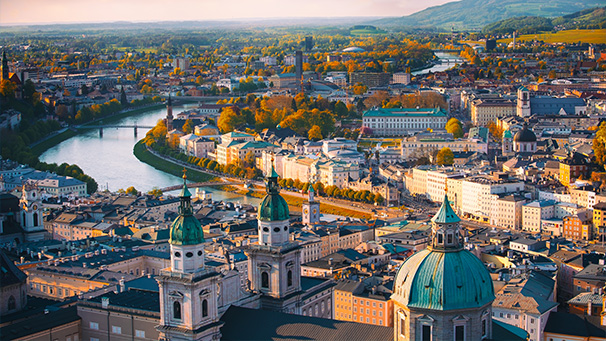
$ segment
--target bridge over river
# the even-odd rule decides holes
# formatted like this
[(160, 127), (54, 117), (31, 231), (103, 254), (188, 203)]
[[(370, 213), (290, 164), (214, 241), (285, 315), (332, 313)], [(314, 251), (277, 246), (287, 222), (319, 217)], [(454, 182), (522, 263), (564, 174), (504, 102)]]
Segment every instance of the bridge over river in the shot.
[[(204, 187), (223, 185), (242, 185), (244, 184), (248, 185), (249, 183), (242, 181), (226, 181), (224, 182), (207, 182), (193, 183), (189, 183), (188, 186), (189, 188)], [(183, 184), (179, 184), (181, 185), (176, 185), (163, 188), (159, 189), (163, 192), (178, 190), (183, 188)]]
[(102, 138), (103, 134), (103, 129), (113, 128), (118, 129), (133, 129), (134, 131), (134, 136), (137, 136), (137, 130), (140, 128), (149, 130), (150, 129), (154, 128), (154, 126), (140, 125), (135, 124), (133, 125), (116, 125), (108, 124), (106, 125), (84, 125), (77, 127), (80, 129), (99, 129), (99, 134)]

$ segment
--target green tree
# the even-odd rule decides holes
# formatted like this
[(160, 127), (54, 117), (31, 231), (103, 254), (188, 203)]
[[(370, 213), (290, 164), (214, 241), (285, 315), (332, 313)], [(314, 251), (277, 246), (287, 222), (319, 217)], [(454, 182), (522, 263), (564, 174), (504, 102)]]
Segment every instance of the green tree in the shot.
[(448, 147), (444, 147), (437, 153), (436, 160), (436, 164), (441, 165), (452, 165), (454, 162), (454, 155), (452, 151)]
[(384, 201), (384, 200), (383, 196), (379, 193), (376, 193), (374, 198), (374, 202), (378, 204), (378, 205), (382, 205)]
[(10, 81), (5, 79), (0, 82), (0, 95), (1, 95), (6, 98), (13, 98), (15, 97), (16, 85)]
[(463, 131), (461, 123), (457, 118), (451, 118), (447, 123), (445, 127), (445, 128), (448, 133), (452, 133), (454, 138), (462, 138), (464, 134), (463, 135)]
[(308, 137), (309, 139), (315, 141), (323, 139), (322, 134), (320, 127), (318, 125), (314, 125), (309, 131), (308, 133)]

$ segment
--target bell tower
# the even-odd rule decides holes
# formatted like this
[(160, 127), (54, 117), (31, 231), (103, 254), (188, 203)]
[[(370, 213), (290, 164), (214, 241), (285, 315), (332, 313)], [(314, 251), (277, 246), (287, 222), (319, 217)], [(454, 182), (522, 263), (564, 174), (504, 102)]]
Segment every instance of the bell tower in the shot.
[(46, 231), (43, 224), (43, 214), (41, 206), (42, 202), (40, 193), (37, 185), (26, 182), (22, 188), (22, 196), (20, 200), (20, 206), (21, 212), (20, 216), (21, 224), (25, 232), (25, 237), (26, 241), (36, 241), (43, 240), (45, 237)]
[(315, 224), (320, 222), (320, 203), (316, 201), (314, 197), (315, 191), (310, 184), (308, 191), (308, 201), (302, 204), (302, 223), (309, 225)]
[(531, 115), (530, 98), (530, 91), (526, 87), (522, 86), (517, 90), (517, 106), (516, 110), (517, 116), (523, 117), (527, 117)]
[(261, 305), (263, 309), (299, 314), (301, 309), (297, 305), (297, 295), (291, 295), (301, 291), (301, 252), (299, 244), (290, 241), (289, 235), (289, 212), (288, 205), (284, 199), (279, 193), (278, 176), (272, 165), (271, 170), (266, 182), (266, 189), (267, 193), (260, 205), (258, 211), (258, 244), (250, 246), (246, 252), (248, 259), (248, 276), (251, 290), (261, 294)]
[(171, 267), (161, 271), (157, 279), (160, 291), (160, 325), (156, 327), (160, 334), (160, 340), (219, 340), (221, 335), (219, 329), (223, 324), (219, 321), (217, 288), (221, 277), (213, 268), (205, 266), (204, 234), (200, 223), (193, 215), (193, 209), (191, 203), (191, 194), (187, 187), (185, 173), (183, 179), (183, 188), (180, 194), (179, 216), (175, 219), (171, 226), (169, 243), (170, 247)]

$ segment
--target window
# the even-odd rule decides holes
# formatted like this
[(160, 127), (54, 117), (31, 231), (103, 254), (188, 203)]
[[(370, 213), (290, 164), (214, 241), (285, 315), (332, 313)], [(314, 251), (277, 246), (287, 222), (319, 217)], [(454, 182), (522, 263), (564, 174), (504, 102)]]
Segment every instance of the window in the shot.
[(429, 325), (422, 325), (421, 336), (421, 340), (424, 341), (431, 341), (431, 326)]
[(484, 319), (482, 321), (482, 336), (485, 337), (487, 336), (487, 321), (488, 320)]
[(94, 338), (92, 337), (91, 336), (90, 341), (99, 341), (99, 339), (98, 338)]
[(269, 288), (269, 274), (265, 271), (263, 271), (261, 275), (261, 287), (264, 288)]
[(99, 324), (96, 322), (90, 322), (90, 329), (97, 330), (99, 329)]
[(180, 302), (176, 301), (173, 304), (173, 318), (176, 319), (181, 319), (181, 307)]
[(207, 299), (203, 299), (202, 304), (202, 317), (207, 317), (208, 315), (208, 303)]
[(14, 297), (14, 296), (11, 295), (8, 300), (8, 310), (12, 310), (16, 309), (16, 301)]
[(139, 338), (145, 338), (145, 331), (143, 330), (135, 330), (135, 336)]
[(461, 325), (457, 325), (459, 326), (455, 326), (455, 341), (464, 341), (465, 339), (465, 326)]
[(293, 275), (292, 270), (288, 270), (287, 277), (287, 284), (289, 287), (292, 286), (293, 282)]
[(121, 334), (121, 327), (119, 326), (112, 326), (112, 333), (119, 334)]

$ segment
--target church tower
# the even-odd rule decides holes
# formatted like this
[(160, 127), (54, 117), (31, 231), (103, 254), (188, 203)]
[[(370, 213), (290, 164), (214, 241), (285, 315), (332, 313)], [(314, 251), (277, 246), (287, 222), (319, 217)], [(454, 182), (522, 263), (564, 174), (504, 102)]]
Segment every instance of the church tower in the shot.
[(46, 231), (43, 224), (43, 214), (41, 206), (41, 197), (37, 185), (29, 183), (24, 183), (22, 190), (22, 196), (20, 200), (20, 205), (21, 213), (20, 217), (22, 226), (25, 232), (25, 241), (36, 241), (43, 240), (45, 237)]
[(180, 204), (178, 211), (179, 215), (172, 224), (169, 238), (171, 263), (170, 268), (162, 270), (157, 278), (160, 291), (160, 324), (157, 328), (160, 333), (160, 340), (220, 340), (220, 328), (223, 324), (219, 321), (217, 288), (221, 275), (212, 268), (205, 266), (204, 234), (200, 222), (194, 217), (191, 202), (191, 195), (186, 184), (185, 174), (183, 188), (179, 196)]
[(289, 234), (289, 212), (288, 205), (279, 193), (278, 175), (272, 165), (271, 170), (266, 182), (266, 195), (258, 208), (258, 244), (250, 246), (247, 251), (248, 261), (248, 274), (251, 290), (261, 294), (261, 305), (263, 309), (299, 314), (300, 307), (296, 304), (297, 296), (293, 294), (301, 291), (301, 271), (300, 267), (301, 257), (300, 246), (296, 243), (290, 241)]
[(445, 196), (442, 206), (432, 219), (431, 241), (426, 250), (419, 251), (405, 261), (400, 268), (396, 276), (392, 298), (394, 305), (394, 340), (457, 340), (466, 341), (492, 339), (492, 303), (495, 298), (493, 284), (488, 271), (482, 262), (473, 254), (464, 248), (464, 243), (460, 230), (460, 219), (452, 209), (447, 196)]
[(517, 90), (517, 105), (516, 110), (517, 116), (523, 117), (527, 117), (531, 115), (530, 98), (530, 92), (526, 87), (522, 86)]
[(308, 201), (302, 204), (302, 223), (309, 225), (319, 223), (320, 219), (320, 206), (319, 202), (316, 202), (314, 197), (315, 191), (310, 184), (308, 191)]
[(167, 103), (167, 111), (166, 122), (167, 132), (170, 132), (172, 129), (173, 131), (173, 121), (172, 106), (172, 102), (170, 92), (169, 95)]
[(6, 55), (6, 51), (3, 51), (2, 60), (2, 77), (0, 80), (9, 80), (9, 74), (8, 59)]
[(513, 153), (513, 137), (510, 130), (506, 130), (503, 132), (502, 141), (502, 153), (503, 155), (507, 155), (511, 153)]

